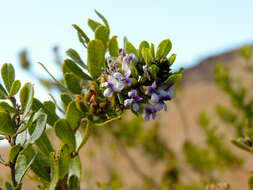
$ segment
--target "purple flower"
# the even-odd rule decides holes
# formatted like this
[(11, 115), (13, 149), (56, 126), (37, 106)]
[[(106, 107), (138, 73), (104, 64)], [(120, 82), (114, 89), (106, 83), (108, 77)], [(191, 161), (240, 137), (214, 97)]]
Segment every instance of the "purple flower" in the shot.
[(131, 53), (132, 54), (126, 54), (123, 59), (122, 65), (122, 69), (125, 73), (126, 72), (130, 71), (130, 63), (135, 57), (135, 55)]
[(156, 110), (157, 111), (161, 111), (163, 108), (166, 112), (167, 109), (167, 105), (164, 102), (164, 101), (169, 100), (171, 100), (174, 94), (173, 90), (173, 86), (171, 85), (164, 85), (160, 87), (158, 87), (156, 82), (152, 82), (154, 83), (152, 85), (147, 87), (146, 92), (147, 95), (151, 95), (151, 101), (156, 104), (154, 106)]
[(164, 102), (160, 102), (156, 104), (155, 105), (155, 110), (157, 111), (161, 111), (163, 108), (166, 112), (167, 110), (167, 106)]
[(131, 54), (126, 54), (123, 59), (123, 63), (128, 64), (129, 65), (132, 60), (133, 60), (135, 56), (132, 52)]
[(155, 83), (154, 81), (152, 85), (147, 87), (146, 92), (146, 94), (151, 95), (151, 101), (155, 103), (157, 103), (162, 102), (167, 100), (171, 100), (174, 94), (173, 90), (173, 86), (169, 85), (171, 86), (165, 85), (158, 88), (156, 81)]
[(128, 92), (129, 99), (126, 99), (124, 102), (124, 106), (126, 107), (130, 105), (132, 105), (132, 108), (136, 113), (139, 109), (139, 105), (137, 104), (143, 100), (143, 98), (138, 96), (137, 95), (137, 91), (135, 90), (131, 90), (133, 91)]
[(158, 86), (157, 85), (156, 81), (154, 81), (152, 85), (147, 87), (146, 92), (146, 94), (151, 95), (152, 95), (153, 92), (156, 92)]
[(108, 81), (103, 83), (102, 82), (102, 87), (107, 87), (104, 92), (105, 93), (103, 93), (105, 97), (111, 97), (114, 91), (117, 92), (121, 91), (124, 87), (125, 86), (125, 82), (120, 80), (118, 80), (113, 76), (109, 75), (108, 77)]
[(144, 107), (144, 112), (142, 116), (143, 119), (147, 121), (150, 119), (150, 115), (151, 115), (153, 120), (155, 120), (156, 116), (156, 113), (157, 111), (154, 106), (150, 104), (146, 104)]
[(129, 77), (130, 77), (131, 73), (131, 71), (127, 71), (124, 75), (119, 72), (115, 72), (113, 75), (115, 78), (125, 82), (126, 84), (130, 85), (132, 81)]

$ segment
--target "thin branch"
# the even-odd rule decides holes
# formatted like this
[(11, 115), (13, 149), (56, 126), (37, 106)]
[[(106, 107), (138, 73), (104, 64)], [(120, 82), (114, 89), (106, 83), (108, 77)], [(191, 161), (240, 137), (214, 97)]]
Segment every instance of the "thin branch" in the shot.
[(55, 82), (57, 85), (58, 83), (58, 87), (59, 86), (65, 90), (68, 91), (68, 89), (60, 82), (54, 77), (42, 63), (38, 62), (38, 65), (39, 63), (42, 67), (49, 75)]

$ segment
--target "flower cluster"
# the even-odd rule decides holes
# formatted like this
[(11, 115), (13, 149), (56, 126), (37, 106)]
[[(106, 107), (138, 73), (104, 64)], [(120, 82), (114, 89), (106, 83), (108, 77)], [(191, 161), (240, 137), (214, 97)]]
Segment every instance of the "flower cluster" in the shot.
[[(167, 106), (165, 102), (172, 99), (174, 93), (173, 88), (174, 82), (167, 84), (165, 84), (158, 79), (156, 81), (152, 74), (151, 66), (140, 61), (136, 55), (132, 53), (128, 54), (122, 49), (120, 49), (118, 57), (109, 56), (106, 61), (107, 63), (107, 67), (106, 71), (101, 76), (102, 81), (101, 85), (103, 89), (103, 94), (107, 99), (113, 96), (117, 97), (117, 93), (124, 97), (123, 104), (124, 108), (130, 108), (134, 113), (141, 114), (144, 120), (155, 119), (157, 112), (163, 110), (167, 111)], [(168, 72), (167, 77), (171, 74)], [(138, 74), (133, 75), (134, 72)], [(159, 77), (159, 73), (157, 73)]]
[(130, 86), (132, 82), (132, 81), (129, 77), (131, 76), (130, 63), (135, 58), (134, 54), (128, 54), (130, 55), (125, 54), (124, 50), (121, 49), (119, 53), (119, 57), (116, 58), (111, 56), (107, 58), (108, 69), (107, 70), (104, 74), (105, 77), (106, 75), (107, 81), (102, 83), (102, 87), (106, 87), (104, 94), (105, 97), (111, 97), (114, 91), (115, 92), (119, 92), (124, 89), (125, 86)]

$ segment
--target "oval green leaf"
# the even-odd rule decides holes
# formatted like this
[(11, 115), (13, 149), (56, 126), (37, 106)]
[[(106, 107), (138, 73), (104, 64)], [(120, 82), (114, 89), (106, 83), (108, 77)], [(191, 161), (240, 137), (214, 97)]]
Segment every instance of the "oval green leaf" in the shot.
[(26, 156), (24, 154), (20, 154), (17, 159), (17, 161), (15, 167), (15, 179), (19, 185), (19, 183), (20, 183), (23, 177), (27, 171), (28, 170), (35, 159), (37, 155), (38, 154), (34, 154), (34, 155), (31, 160), (28, 160)]
[(70, 149), (71, 152), (75, 151), (76, 146), (75, 137), (74, 131), (71, 128), (67, 120), (63, 119), (60, 119), (56, 121), (54, 127), (56, 135), (63, 143), (68, 145)]
[(15, 125), (10, 116), (8, 112), (4, 111), (0, 111), (0, 124), (1, 122), (0, 129), (0, 134), (5, 135), (11, 135), (15, 134), (16, 130)]
[(24, 118), (28, 112), (29, 112), (32, 105), (34, 92), (33, 85), (29, 83), (27, 83), (21, 88), (19, 96), (20, 98), (21, 108), (21, 112), (23, 112)]
[(139, 46), (138, 53), (138, 55), (141, 60), (143, 60), (142, 51), (142, 49), (147, 48), (149, 48), (149, 43), (146, 41), (142, 41)]
[(117, 40), (117, 36), (113, 36), (109, 41), (109, 45), (108, 46), (109, 52), (112, 57), (118, 57), (118, 51), (119, 49)]
[(70, 153), (68, 145), (64, 144), (66, 145), (61, 145), (59, 150), (58, 151), (59, 159), (58, 157), (59, 169), (59, 178), (62, 179), (65, 177), (68, 171), (70, 163)]
[(74, 130), (79, 127), (82, 116), (82, 114), (76, 107), (76, 103), (75, 101), (71, 101), (73, 102), (69, 103), (66, 111), (66, 119), (73, 130)]
[(71, 96), (69, 94), (65, 93), (61, 93), (60, 97), (64, 107), (66, 109), (68, 105), (72, 100)]
[(14, 108), (10, 106), (7, 102), (0, 102), (0, 110), (9, 112), (10, 113), (18, 113), (18, 111)]
[(172, 47), (172, 43), (171, 43), (170, 39), (166, 39), (162, 41), (159, 45), (156, 52), (156, 58), (159, 58), (166, 57), (169, 53)]
[(64, 82), (69, 91), (74, 94), (80, 94), (82, 89), (81, 88), (81, 79), (76, 76), (75, 74), (71, 73), (65, 73), (64, 76)]
[(2, 65), (1, 69), (1, 73), (2, 79), (4, 83), (5, 87), (6, 88), (8, 92), (10, 92), (12, 85), (13, 81), (14, 83), (15, 76), (15, 72), (13, 67), (12, 64), (11, 64), (6, 63)]
[(64, 60), (64, 65), (63, 63), (62, 68), (63, 74), (68, 73), (73, 73), (82, 79), (87, 80), (91, 80), (91, 78), (88, 74), (84, 73), (80, 67), (76, 65), (76, 63), (69, 59), (65, 59), (67, 60)]
[(21, 86), (21, 82), (19, 80), (15, 80), (12, 84), (11, 89), (9, 95), (12, 96), (16, 95), (18, 92)]
[(35, 124), (28, 128), (28, 129), (30, 136), (30, 143), (32, 143), (32, 144), (36, 142), (36, 140), (38, 140), (41, 136), (46, 128), (47, 115), (44, 113), (40, 111), (36, 113), (35, 112), (34, 119), (35, 117), (35, 121), (32, 121), (36, 123)]
[(134, 55), (138, 57), (137, 49), (128, 41), (125, 43), (125, 50), (127, 54), (133, 53)]
[(100, 40), (103, 42), (105, 49), (107, 48), (107, 43), (109, 39), (109, 32), (108, 28), (102, 25), (98, 27), (95, 31), (95, 39)]
[(94, 79), (97, 79), (105, 69), (105, 48), (102, 41), (97, 39), (98, 40), (93, 40), (88, 43), (87, 50), (87, 54), (88, 70), (91, 75)]
[(172, 75), (168, 77), (166, 81), (163, 82), (163, 84), (173, 84), (177, 82), (182, 78), (182, 74), (172, 74)]

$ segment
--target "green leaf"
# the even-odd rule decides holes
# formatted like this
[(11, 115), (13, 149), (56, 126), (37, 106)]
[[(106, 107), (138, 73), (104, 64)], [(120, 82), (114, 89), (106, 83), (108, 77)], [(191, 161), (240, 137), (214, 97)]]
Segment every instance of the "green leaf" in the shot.
[(173, 74), (169, 76), (166, 81), (163, 82), (163, 84), (173, 84), (180, 80), (182, 78), (182, 74)]
[(0, 99), (7, 99), (5, 98), (9, 96), (8, 95), (6, 91), (2, 85), (1, 83), (0, 86)]
[(35, 112), (37, 112), (43, 105), (38, 99), (34, 98), (33, 99), (32, 105), (31, 109)]
[(71, 25), (76, 29), (78, 34), (83, 38), (80, 39), (84, 39), (82, 41), (80, 40), (81, 43), (84, 43), (84, 41), (87, 45), (89, 41), (90, 41), (88, 36), (86, 35), (80, 27), (75, 24)]
[(105, 48), (102, 41), (100, 40), (93, 40), (89, 42), (87, 48), (87, 53), (88, 59), (87, 57), (88, 66), (88, 70), (91, 75), (94, 79), (97, 79), (105, 69)]
[[(42, 178), (44, 182), (46, 180), (48, 183), (50, 180), (50, 165), (49, 160), (44, 157), (40, 154), (38, 153), (36, 154), (35, 150), (33, 149), (32, 145), (29, 145), (23, 152), (23, 153), (26, 157), (27, 161), (31, 160), (32, 159), (34, 155), (38, 155), (36, 157), (32, 164), (31, 165), (31, 169), (36, 175), (38, 177)], [(49, 158), (49, 155), (48, 156)], [(28, 165), (28, 162), (27, 163)]]
[(39, 150), (43, 153), (44, 153), (44, 155), (48, 157), (51, 152), (54, 152), (54, 150), (50, 141), (46, 133), (45, 134), (45, 130), (43, 133), (37, 141), (35, 142)]
[(93, 126), (90, 122), (89, 120), (88, 122), (85, 129), (84, 137), (81, 136), (81, 134), (76, 133), (77, 151), (78, 153), (80, 150), (86, 143), (93, 131)]
[(156, 82), (158, 80), (158, 76), (157, 75), (159, 71), (160, 70), (158, 66), (154, 64), (152, 64), (149, 68), (148, 66), (148, 71), (149, 71), (153, 79), (155, 79)]
[(95, 39), (100, 40), (103, 42), (105, 49), (107, 48), (107, 43), (109, 39), (109, 32), (108, 28), (102, 25), (98, 27), (95, 31)]
[[(134, 61), (131, 61), (130, 64), (130, 68), (132, 77), (135, 77), (133, 78), (138, 79), (139, 76), (137, 68), (136, 69), (137, 66)], [(132, 82), (134, 82), (133, 80)]]
[(0, 111), (0, 124), (1, 122), (0, 129), (0, 134), (5, 135), (11, 135), (15, 134), (16, 130), (16, 129), (15, 125), (10, 116), (8, 112), (4, 111)]
[(18, 144), (22, 146), (25, 144), (27, 137), (27, 132), (25, 129), (24, 131), (17, 135), (16, 140), (16, 144)]
[(12, 183), (6, 182), (5, 184), (6, 190), (13, 190), (13, 188), (11, 184)]
[(81, 176), (81, 170), (82, 170), (81, 166), (81, 162), (79, 157), (78, 155), (76, 156), (70, 160), (69, 173), (69, 177), (73, 176), (74, 175), (78, 177), (79, 179)]
[(76, 63), (69, 59), (65, 59), (64, 61), (64, 65), (63, 63), (62, 68), (63, 74), (68, 73), (73, 73), (82, 79), (87, 80), (91, 80), (91, 77), (85, 73), (84, 73), (80, 67), (76, 65)]
[(100, 26), (101, 26), (101, 24), (91, 19), (88, 19), (88, 23), (89, 27), (93, 30), (94, 33), (96, 29)]
[(28, 170), (35, 159), (37, 155), (37, 154), (34, 155), (32, 159), (28, 161), (25, 155), (24, 154), (20, 154), (17, 159), (17, 161), (15, 167), (15, 179), (19, 185), (19, 183), (20, 183), (23, 177), (27, 171)]
[(150, 48), (143, 48), (142, 51), (142, 55), (145, 62), (148, 66), (150, 66), (153, 59), (152, 55), (151, 50)]
[(68, 188), (71, 189), (76, 190), (80, 190), (80, 182), (77, 176), (73, 175), (72, 175), (69, 180), (69, 183)]
[(151, 45), (150, 49), (153, 59), (155, 56), (155, 47), (153, 43), (151, 43)]
[(42, 109), (43, 107), (43, 111), (47, 114), (47, 123), (52, 126), (54, 125), (54, 124), (59, 118), (56, 114), (55, 109), (56, 111), (56, 107), (55, 104), (51, 101), (45, 101), (43, 104)]
[(82, 116), (82, 113), (78, 110), (76, 106), (76, 102), (74, 101), (73, 101), (69, 103), (66, 111), (66, 119), (73, 130), (74, 130), (79, 127)]
[(31, 168), (32, 170), (36, 175), (37, 176), (48, 182), (50, 182), (50, 165), (49, 160), (43, 157), (42, 155), (38, 154), (37, 155), (37, 156), (33, 163), (32, 162)]
[(10, 113), (18, 113), (18, 111), (14, 108), (10, 106), (7, 102), (0, 102), (0, 110), (9, 112)]
[(59, 180), (59, 167), (57, 162), (54, 157), (54, 155), (52, 152), (49, 157), (50, 163), (50, 170), (51, 168), (50, 175), (51, 180), (50, 183), (49, 190), (55, 190), (56, 187)]
[(142, 49), (147, 48), (149, 48), (149, 43), (146, 41), (142, 41), (139, 46), (138, 52), (138, 56), (142, 61), (143, 58), (142, 53)]
[(61, 96), (61, 100), (65, 108), (66, 109), (68, 105), (72, 100), (71, 96), (69, 94), (65, 93), (61, 93), (60, 98)]
[(30, 135), (30, 139), (29, 139), (32, 144), (36, 142), (41, 136), (45, 130), (46, 128), (47, 115), (41, 111), (40, 111), (36, 113), (35, 113), (33, 122), (37, 122), (35, 124), (28, 128), (29, 133)]
[(23, 112), (24, 117), (27, 115), (30, 110), (32, 105), (34, 92), (32, 84), (28, 83), (26, 83), (21, 89), (19, 94), (21, 106), (21, 112)]
[(127, 41), (125, 44), (125, 50), (127, 54), (133, 53), (134, 55), (138, 57), (137, 49), (129, 42)]
[(87, 65), (85, 65), (85, 64), (82, 60), (78, 53), (73, 49), (72, 50), (71, 48), (67, 50), (66, 53), (69, 57), (81, 66), (82, 68), (87, 69)]
[(240, 139), (236, 139), (238, 140), (232, 140), (232, 143), (239, 148), (244, 150), (248, 152), (250, 152), (251, 151), (249, 147), (242, 142), (241, 143)]
[(113, 36), (109, 41), (108, 47), (110, 55), (113, 57), (118, 57), (118, 51), (119, 49), (117, 40), (117, 36)]
[(2, 79), (6, 88), (8, 92), (10, 92), (13, 81), (14, 83), (15, 75), (15, 71), (12, 65), (10, 64), (6, 63), (2, 65), (1, 69), (1, 73)]
[(82, 89), (81, 88), (81, 82), (80, 78), (78, 78), (75, 74), (71, 73), (65, 73), (64, 76), (64, 82), (69, 91), (74, 94), (80, 94)]
[(70, 149), (71, 152), (75, 151), (76, 146), (75, 137), (74, 131), (71, 128), (67, 120), (63, 119), (58, 119), (60, 120), (57, 120), (54, 126), (55, 131), (56, 135), (63, 143), (68, 145)]
[(169, 58), (168, 60), (170, 65), (172, 65), (174, 62), (176, 58), (176, 54), (172, 54)]
[(17, 156), (21, 149), (21, 146), (19, 145), (15, 145), (11, 147), (8, 157), (8, 162), (9, 162), (13, 160), (15, 160), (13, 159)]
[(59, 178), (62, 179), (65, 177), (68, 171), (70, 163), (70, 153), (68, 145), (65, 144), (65, 145), (60, 146), (60, 149), (58, 151), (59, 159), (58, 157), (59, 169)]
[(21, 86), (21, 82), (19, 80), (15, 80), (12, 84), (9, 95), (12, 96), (16, 95), (18, 92)]
[(166, 57), (169, 53), (172, 47), (172, 43), (171, 43), (170, 39), (166, 39), (162, 41), (159, 45), (156, 52), (156, 58), (159, 58)]
[(176, 74), (182, 74), (184, 72), (184, 68), (182, 67), (177, 71), (173, 73)]
[(108, 22), (103, 15), (96, 10), (95, 11), (95, 12), (101, 19), (105, 25), (108, 29), (110, 28)]

